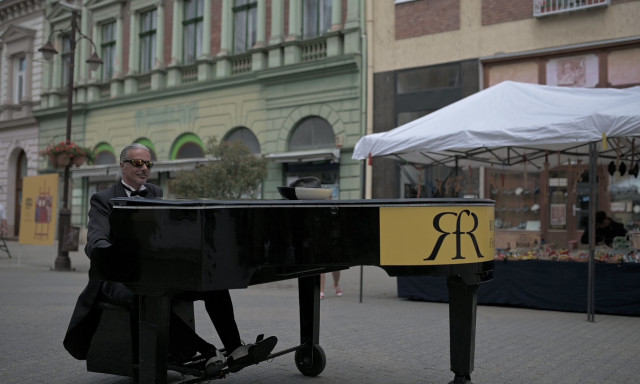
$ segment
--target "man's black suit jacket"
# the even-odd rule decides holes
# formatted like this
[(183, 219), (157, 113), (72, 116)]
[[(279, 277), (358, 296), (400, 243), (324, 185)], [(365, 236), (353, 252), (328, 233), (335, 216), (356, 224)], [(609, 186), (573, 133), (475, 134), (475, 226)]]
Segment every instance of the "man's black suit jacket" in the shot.
[[(100, 310), (95, 306), (103, 282), (90, 278), (88, 284), (78, 298), (74, 311), (63, 342), (65, 349), (75, 358), (81, 360), (86, 359), (91, 339), (97, 328), (100, 318)], [(87, 239), (85, 250), (86, 255), (90, 258), (101, 250), (107, 250), (112, 244), (109, 221), (109, 215), (113, 206), (111, 199), (118, 197), (127, 197), (123, 184), (119, 182), (106, 189), (95, 193), (90, 200), (90, 206)], [(161, 188), (152, 184), (144, 184), (149, 191), (147, 198), (162, 198), (163, 192)]]

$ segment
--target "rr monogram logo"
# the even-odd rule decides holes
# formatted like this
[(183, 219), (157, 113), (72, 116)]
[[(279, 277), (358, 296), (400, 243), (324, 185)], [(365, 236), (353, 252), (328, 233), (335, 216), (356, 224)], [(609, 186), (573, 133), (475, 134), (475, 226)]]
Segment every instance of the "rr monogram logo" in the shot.
[[(437, 256), (446, 238), (451, 235), (455, 235), (456, 247), (456, 254), (453, 260), (458, 259), (464, 259), (461, 253), (461, 239), (463, 235), (468, 236), (473, 243), (477, 257), (481, 258), (485, 257), (481, 253), (476, 237), (474, 233), (478, 226), (478, 218), (476, 214), (471, 212), (468, 210), (462, 210), (459, 215), (454, 212), (442, 212), (435, 216), (433, 221), (433, 225), (436, 230), (442, 234), (437, 240), (435, 245), (429, 257), (423, 260), (428, 261), (433, 261)], [(457, 216), (455, 231), (446, 231), (442, 229), (440, 222), (445, 215), (450, 215)], [(473, 227), (468, 231), (462, 231), (463, 218), (473, 218)]]

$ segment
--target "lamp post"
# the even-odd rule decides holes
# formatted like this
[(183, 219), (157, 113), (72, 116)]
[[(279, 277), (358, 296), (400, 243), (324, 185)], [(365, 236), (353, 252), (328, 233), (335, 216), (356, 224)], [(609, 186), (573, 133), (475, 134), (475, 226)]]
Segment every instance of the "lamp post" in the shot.
[[(94, 47), (94, 52), (86, 61), (90, 66), (90, 70), (96, 70), (102, 61), (95, 52), (95, 45), (91, 39), (78, 30), (77, 22), (79, 10), (77, 7), (62, 3), (67, 7), (71, 8), (71, 20), (69, 40), (70, 44), (68, 71), (69, 69), (67, 96), (66, 135), (66, 143), (71, 142), (72, 115), (73, 113), (73, 93), (76, 40), (76, 32), (82, 37), (90, 41)], [(72, 164), (67, 164), (64, 169), (63, 186), (62, 207), (59, 212), (58, 231), (58, 246), (57, 255), (54, 265), (54, 270), (59, 271), (71, 270), (71, 262), (68, 254), (68, 250), (64, 247), (65, 240), (71, 226), (71, 210), (69, 204), (70, 168)], [(49, 62), (57, 52), (50, 40), (38, 51), (42, 52), (44, 58)]]

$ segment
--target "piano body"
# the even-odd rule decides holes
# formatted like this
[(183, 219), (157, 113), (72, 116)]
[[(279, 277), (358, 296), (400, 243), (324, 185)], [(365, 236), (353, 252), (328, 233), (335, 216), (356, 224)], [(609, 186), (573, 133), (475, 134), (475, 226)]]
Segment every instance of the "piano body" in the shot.
[(477, 289), (479, 284), (492, 278), (494, 255), (494, 201), (482, 199), (330, 200), (258, 200), (254, 201), (162, 200), (117, 198), (110, 216), (111, 228), (118, 255), (115, 268), (108, 271), (92, 269), (92, 277), (123, 282), (140, 295), (139, 372), (141, 383), (166, 383), (169, 304), (171, 296), (180, 292), (243, 288), (256, 284), (294, 278), (299, 279), (300, 330), (301, 345), (276, 353), (272, 357), (295, 351), (297, 368), (305, 375), (316, 376), (324, 367), (324, 353), (319, 344), (319, 274), (361, 265), (374, 265), (383, 268), (390, 276), (409, 275), (448, 275), (451, 369), (454, 373), (453, 383), (470, 383), (474, 360)]

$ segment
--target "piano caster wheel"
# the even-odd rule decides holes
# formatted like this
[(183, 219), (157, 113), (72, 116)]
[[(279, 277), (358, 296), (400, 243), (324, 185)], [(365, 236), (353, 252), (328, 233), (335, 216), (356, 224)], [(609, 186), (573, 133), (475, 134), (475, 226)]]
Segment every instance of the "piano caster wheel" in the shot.
[(304, 375), (314, 377), (320, 374), (324, 369), (326, 365), (326, 356), (324, 351), (320, 345), (315, 344), (313, 346), (296, 350), (295, 355), (295, 361), (297, 369)]
[(453, 381), (449, 382), (449, 384), (473, 384), (471, 380), (470, 375), (460, 375), (456, 374)]

